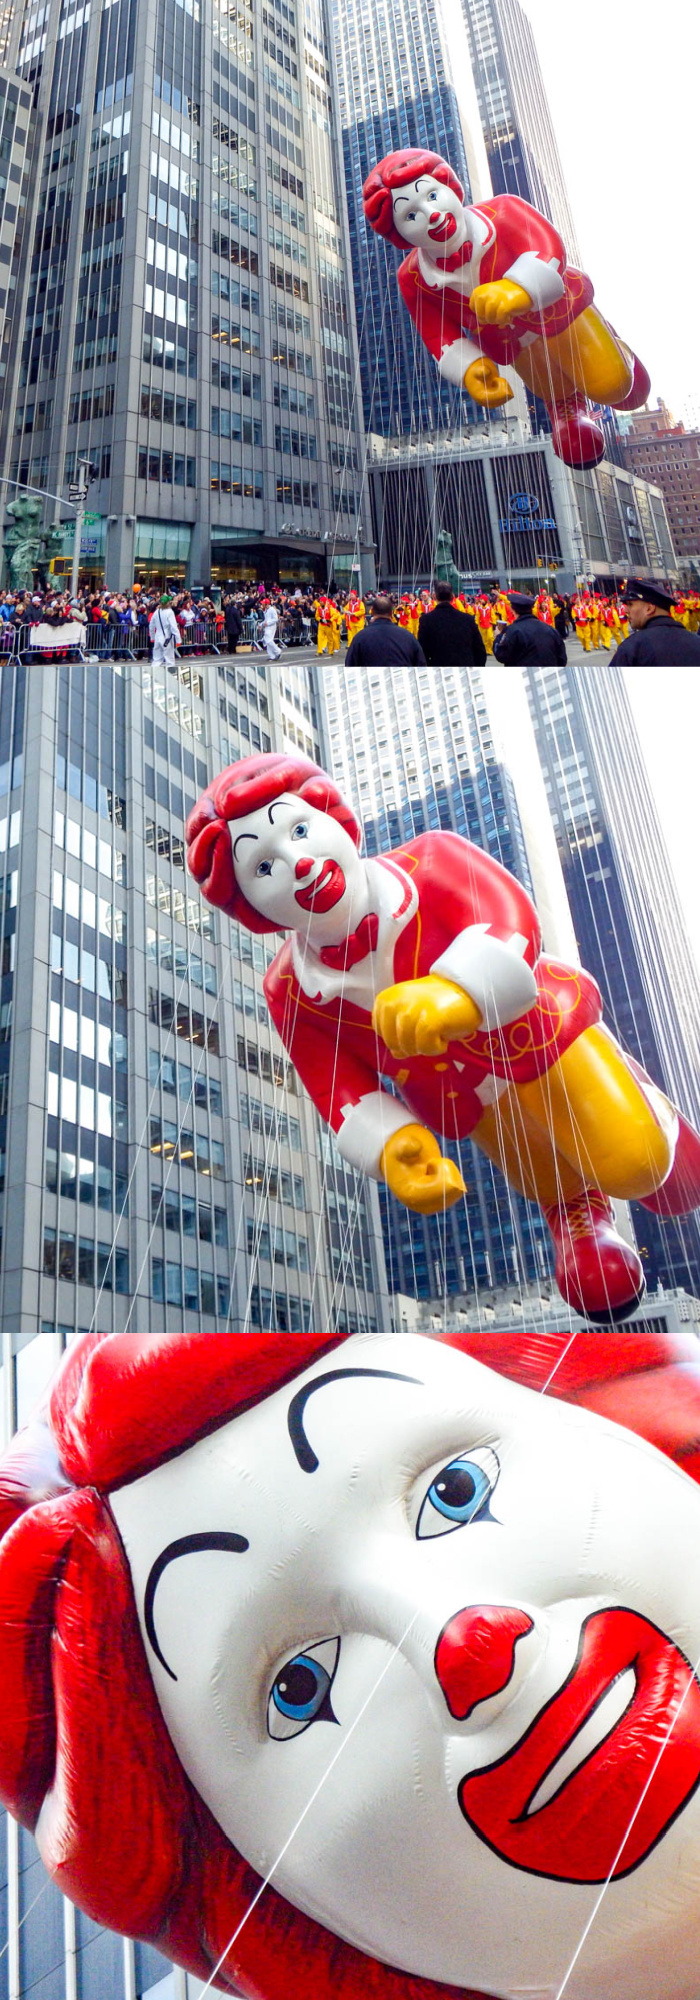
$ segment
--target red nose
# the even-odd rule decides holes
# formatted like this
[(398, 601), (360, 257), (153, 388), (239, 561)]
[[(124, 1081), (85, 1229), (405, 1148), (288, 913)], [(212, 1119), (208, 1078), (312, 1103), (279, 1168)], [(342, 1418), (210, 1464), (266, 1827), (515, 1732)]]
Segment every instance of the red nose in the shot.
[(439, 211), (433, 211), (430, 216), (430, 221), (431, 225), (439, 223), (441, 219), (441, 215)]
[(307, 876), (313, 867), (313, 858), (300, 858), (297, 863), (295, 869), (295, 875), (297, 879), (301, 879)]
[(462, 1610), (449, 1621), (438, 1642), (435, 1658), (437, 1676), (451, 1715), (460, 1720), (465, 1720), (477, 1705), (500, 1692), (508, 1685), (513, 1673), (516, 1641), (533, 1628), (533, 1621), (526, 1613), (514, 1607), (498, 1606), (474, 1606)]

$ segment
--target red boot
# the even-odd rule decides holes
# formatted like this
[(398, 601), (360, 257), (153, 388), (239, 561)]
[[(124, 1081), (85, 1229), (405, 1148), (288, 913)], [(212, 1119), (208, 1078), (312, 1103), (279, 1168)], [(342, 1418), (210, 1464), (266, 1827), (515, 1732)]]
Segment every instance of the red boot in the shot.
[(700, 1134), (678, 1113), (678, 1134), (673, 1165), (667, 1178), (655, 1194), (641, 1198), (641, 1205), (657, 1214), (668, 1217), (689, 1214), (700, 1206)]
[(625, 411), (632, 411), (642, 408), (648, 400), (651, 393), (651, 381), (645, 366), (631, 350), (626, 350), (629, 354), (633, 369), (633, 381), (632, 386), (625, 399), (615, 403), (614, 408)]
[(606, 1196), (596, 1191), (588, 1190), (570, 1203), (545, 1209), (544, 1213), (556, 1250), (555, 1272), (557, 1284), (566, 1302), (584, 1318), (599, 1324), (613, 1324), (630, 1316), (644, 1296), (645, 1284), (643, 1269), (637, 1253), (617, 1233), (612, 1205)]
[(552, 426), (552, 435), (555, 452), (562, 460), (573, 468), (584, 469), (597, 465), (605, 456), (605, 438), (602, 429), (590, 414), (585, 396), (575, 391), (566, 401), (553, 405), (549, 410)]

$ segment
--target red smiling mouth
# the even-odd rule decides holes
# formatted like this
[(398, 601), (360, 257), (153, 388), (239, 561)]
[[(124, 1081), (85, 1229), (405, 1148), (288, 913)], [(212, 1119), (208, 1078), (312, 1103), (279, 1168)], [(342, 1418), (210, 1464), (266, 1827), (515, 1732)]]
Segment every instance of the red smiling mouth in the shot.
[[(570, 1882), (596, 1883), (624, 1876), (637, 1867), (660, 1840), (700, 1782), (700, 1683), (687, 1660), (670, 1640), (645, 1618), (625, 1608), (594, 1612), (583, 1624), (578, 1657), (570, 1676), (506, 1757), (462, 1780), (458, 1796), (463, 1814), (477, 1835), (505, 1861), (528, 1872)], [(567, 1750), (623, 1674), (630, 1675), (630, 1698), (618, 1721), (541, 1805), (536, 1797)]]
[(295, 899), (303, 909), (317, 913), (324, 913), (335, 907), (345, 893), (346, 883), (342, 868), (334, 861), (330, 860), (325, 863), (311, 885), (307, 888), (296, 892)]
[(454, 233), (456, 226), (456, 219), (452, 214), (448, 214), (440, 224), (430, 228), (428, 232), (431, 240), (438, 241), (443, 241), (450, 237)]

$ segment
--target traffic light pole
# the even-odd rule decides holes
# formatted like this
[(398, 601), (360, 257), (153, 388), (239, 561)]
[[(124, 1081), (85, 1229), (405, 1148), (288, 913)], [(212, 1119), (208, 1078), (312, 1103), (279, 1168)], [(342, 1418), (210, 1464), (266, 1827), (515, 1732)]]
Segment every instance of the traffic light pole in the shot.
[(76, 599), (78, 587), (82, 532), (88, 483), (88, 463), (81, 460), (78, 465), (78, 476), (75, 490), (76, 494), (76, 504), (71, 582), (71, 598)]

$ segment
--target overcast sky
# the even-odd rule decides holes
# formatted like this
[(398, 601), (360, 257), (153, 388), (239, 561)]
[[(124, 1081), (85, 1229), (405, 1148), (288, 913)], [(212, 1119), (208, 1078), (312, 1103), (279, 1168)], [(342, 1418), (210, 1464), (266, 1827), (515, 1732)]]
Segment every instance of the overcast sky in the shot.
[(652, 401), (660, 395), (678, 416), (686, 396), (700, 394), (700, 267), (698, 221), (700, 32), (693, 0), (575, 0), (522, 0), (534, 29), (584, 265), (593, 280), (599, 307), (645, 361), (652, 378)]

